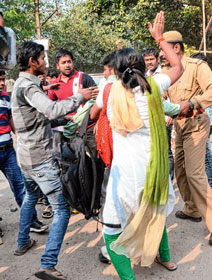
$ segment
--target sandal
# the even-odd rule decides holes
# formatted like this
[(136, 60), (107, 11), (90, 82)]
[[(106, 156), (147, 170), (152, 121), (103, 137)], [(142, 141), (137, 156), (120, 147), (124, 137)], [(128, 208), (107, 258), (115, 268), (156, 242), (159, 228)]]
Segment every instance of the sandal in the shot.
[(177, 265), (173, 263), (172, 262), (172, 266), (168, 266), (168, 263), (170, 262), (162, 262), (158, 256), (156, 256), (155, 261), (154, 259), (155, 263), (159, 264), (165, 268), (170, 271), (173, 271), (177, 269)]
[(17, 249), (14, 253), (14, 255), (19, 256), (21, 256), (25, 254), (30, 248), (36, 244), (36, 241), (32, 239), (30, 239), (27, 245), (22, 249), (21, 250)]
[(39, 270), (39, 271), (35, 273), (35, 276), (40, 279), (47, 280), (67, 280), (67, 278), (66, 277), (62, 275), (63, 274), (55, 269), (51, 270)]
[(47, 219), (52, 218), (54, 214), (52, 209), (51, 205), (47, 205), (49, 206), (45, 206), (47, 207), (43, 210), (42, 217)]

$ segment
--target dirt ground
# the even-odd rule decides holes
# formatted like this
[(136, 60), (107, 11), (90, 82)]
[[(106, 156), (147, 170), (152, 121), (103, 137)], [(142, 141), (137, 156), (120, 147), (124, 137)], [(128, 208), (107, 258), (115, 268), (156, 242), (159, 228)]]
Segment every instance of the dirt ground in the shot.
[[(159, 265), (154, 263), (151, 268), (143, 268), (139, 266), (134, 267), (135, 276), (137, 280), (156, 280), (160, 279), (165, 280), (212, 280), (212, 267), (211, 263), (212, 257), (212, 247), (208, 245), (209, 233), (204, 222), (196, 223), (189, 221), (183, 221), (176, 219), (174, 215), (175, 211), (182, 208), (182, 203), (178, 189), (175, 187), (176, 197), (176, 205), (174, 210), (167, 220), (167, 226), (172, 260), (178, 264), (178, 269), (173, 272), (168, 271)], [(99, 262), (98, 257), (100, 250), (103, 243), (100, 224), (97, 231), (97, 222), (91, 220), (86, 221), (80, 213), (71, 217), (63, 245), (61, 251), (57, 268), (67, 276), (71, 280), (106, 280), (119, 279), (112, 265), (103, 264)], [(32, 233), (31, 236), (37, 243), (35, 247), (28, 251), (25, 255), (19, 257), (12, 255), (17, 246), (16, 242), (17, 238), (19, 217), (20, 211), (13, 212), (10, 210), (17, 207), (7, 181), (1, 174), (0, 177), (0, 216), (4, 219), (0, 224), (5, 234), (3, 238), (4, 243), (0, 247), (0, 280), (33, 280), (38, 279), (33, 275), (39, 268), (40, 260), (45, 244), (47, 240), (48, 234), (40, 234)], [(38, 204), (37, 208), (40, 218), (41, 212), (44, 206)], [(51, 220), (45, 220), (46, 224), (51, 224)]]

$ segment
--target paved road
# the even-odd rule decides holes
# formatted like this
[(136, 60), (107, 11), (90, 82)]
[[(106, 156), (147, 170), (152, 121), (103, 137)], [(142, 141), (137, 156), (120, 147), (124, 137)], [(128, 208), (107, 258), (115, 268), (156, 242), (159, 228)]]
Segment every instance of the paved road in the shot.
[[(156, 280), (160, 279), (165, 280), (212, 280), (212, 247), (208, 245), (208, 240), (209, 234), (204, 222), (196, 223), (188, 221), (182, 221), (175, 218), (174, 212), (182, 207), (182, 202), (179, 197), (178, 189), (176, 187), (176, 202), (175, 211), (167, 218), (167, 226), (169, 233), (169, 238), (172, 260), (178, 263), (178, 269), (172, 273), (157, 264), (153, 264), (151, 268), (141, 268), (139, 265), (134, 267), (135, 276), (137, 280)], [(98, 226), (99, 230), (97, 232), (97, 223), (94, 221), (85, 221), (82, 215), (79, 214), (71, 217), (59, 259), (58, 268), (60, 270), (72, 280), (100, 280), (119, 279), (112, 265), (107, 265), (103, 264), (98, 261), (98, 255), (103, 244), (100, 225)], [(42, 253), (47, 239), (48, 234), (31, 234), (31, 237), (37, 241), (37, 245), (23, 256), (19, 257), (13, 255), (13, 252), (16, 248), (16, 243), (18, 228), (18, 224), (20, 211), (11, 212), (11, 208), (15, 208), (16, 204), (7, 182), (1, 174), (0, 177), (0, 214), (3, 218), (1, 225), (5, 233), (4, 239), (4, 244), (0, 246), (0, 280), (33, 280), (37, 279), (33, 274), (39, 269), (40, 259)], [(38, 204), (37, 208), (40, 216), (43, 206)], [(48, 224), (52, 220), (46, 220)]]

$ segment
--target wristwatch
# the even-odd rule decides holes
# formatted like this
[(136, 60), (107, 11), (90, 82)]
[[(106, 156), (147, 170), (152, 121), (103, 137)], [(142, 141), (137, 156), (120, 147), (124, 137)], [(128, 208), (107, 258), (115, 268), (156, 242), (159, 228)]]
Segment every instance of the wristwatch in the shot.
[(194, 108), (194, 104), (189, 100), (188, 102), (190, 106), (190, 110), (193, 110)]

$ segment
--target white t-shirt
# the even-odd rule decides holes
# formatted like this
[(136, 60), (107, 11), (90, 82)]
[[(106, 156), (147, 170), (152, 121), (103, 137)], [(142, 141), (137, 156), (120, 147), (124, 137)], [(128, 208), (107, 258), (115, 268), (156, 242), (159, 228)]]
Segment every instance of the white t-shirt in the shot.
[[(170, 86), (171, 84), (171, 81), (168, 75), (159, 73), (154, 75), (154, 78), (160, 89), (162, 95)], [(96, 103), (99, 108), (102, 108), (103, 106), (103, 96), (104, 88), (102, 88), (99, 92), (98, 97), (97, 95)]]

